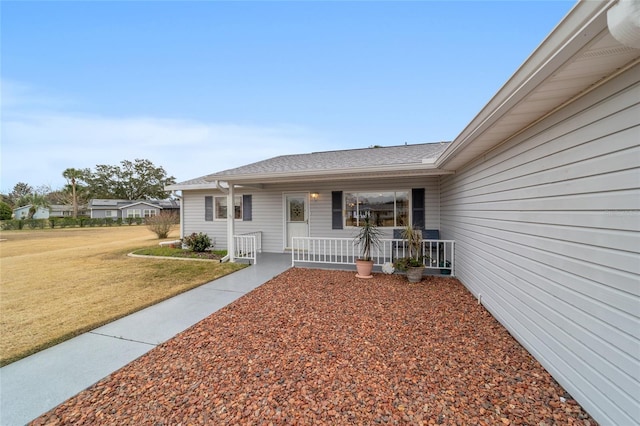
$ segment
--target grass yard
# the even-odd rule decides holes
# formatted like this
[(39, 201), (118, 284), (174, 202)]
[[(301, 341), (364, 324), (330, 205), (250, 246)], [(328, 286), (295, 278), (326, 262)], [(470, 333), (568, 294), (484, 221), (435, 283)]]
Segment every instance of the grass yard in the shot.
[[(0, 232), (0, 337), (0, 366), (4, 365), (106, 323), (242, 268), (240, 264), (208, 262), (191, 262), (127, 257), (127, 253), (142, 247), (156, 246), (159, 242), (155, 235), (144, 226), (123, 226), (106, 228), (87, 228), (4, 231)], [(179, 238), (175, 230), (168, 239)]]

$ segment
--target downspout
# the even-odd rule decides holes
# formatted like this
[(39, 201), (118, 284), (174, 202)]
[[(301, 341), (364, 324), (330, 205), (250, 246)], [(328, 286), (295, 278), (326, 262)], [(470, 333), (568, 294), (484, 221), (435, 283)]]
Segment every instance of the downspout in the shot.
[(214, 183), (216, 187), (219, 191), (220, 191), (225, 194), (228, 194), (228, 189), (221, 186), (219, 181), (217, 180), (216, 179)]
[(640, 49), (640, 3), (632, 0), (621, 0), (607, 11), (607, 22), (609, 31), (616, 40), (622, 44), (631, 48)]

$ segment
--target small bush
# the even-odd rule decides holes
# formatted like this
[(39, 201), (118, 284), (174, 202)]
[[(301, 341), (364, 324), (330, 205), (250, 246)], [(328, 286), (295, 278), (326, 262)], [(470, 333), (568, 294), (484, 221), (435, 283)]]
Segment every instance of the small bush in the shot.
[(29, 229), (44, 229), (45, 225), (47, 221), (46, 219), (26, 219), (25, 222), (27, 225)]
[(167, 238), (172, 229), (178, 224), (178, 215), (172, 212), (164, 212), (164, 211), (156, 216), (146, 218), (145, 222), (148, 229), (155, 233), (159, 239)]
[(12, 209), (10, 205), (2, 201), (0, 201), (0, 220), (11, 220), (12, 216)]
[(66, 217), (63, 219), (63, 223), (65, 227), (76, 227), (79, 223), (79, 219), (77, 218), (75, 219), (71, 217)]
[(183, 239), (183, 243), (186, 244), (189, 249), (196, 252), (203, 252), (208, 249), (213, 247), (210, 237), (206, 234), (200, 233), (193, 233)]
[(13, 230), (22, 229), (21, 224), (24, 223), (20, 220), (11, 219), (13, 220), (7, 220), (2, 222), (1, 229), (4, 230)]

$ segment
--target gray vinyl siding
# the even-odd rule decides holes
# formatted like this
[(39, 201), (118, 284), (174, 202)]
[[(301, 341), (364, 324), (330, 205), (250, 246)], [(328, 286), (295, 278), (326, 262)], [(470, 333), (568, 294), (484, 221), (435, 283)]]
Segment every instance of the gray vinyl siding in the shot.
[(640, 417), (640, 164), (640, 66), (636, 67), (562, 109), (469, 166), (441, 179), (441, 220), (443, 238), (456, 239), (456, 275), (482, 303), (541, 363), (572, 396), (601, 424), (637, 425)]
[(90, 212), (90, 217), (93, 218), (104, 218), (104, 212), (100, 210), (92, 209)]
[[(236, 195), (252, 194), (252, 208), (253, 216), (251, 221), (235, 220), (235, 234), (262, 231), (263, 252), (281, 253), (284, 249), (284, 219), (283, 196), (287, 193), (308, 193), (315, 192), (319, 194), (318, 201), (309, 200), (309, 227), (311, 236), (320, 237), (353, 237), (356, 232), (352, 227), (333, 231), (331, 221), (331, 191), (400, 190), (410, 190), (417, 187), (425, 187), (426, 220), (427, 228), (439, 229), (440, 214), (439, 197), (439, 180), (435, 177), (425, 180), (424, 178), (389, 180), (382, 182), (361, 181), (345, 182), (329, 182), (269, 185), (262, 189), (237, 188)], [(214, 190), (208, 191), (183, 191), (184, 207), (184, 234), (188, 235), (194, 232), (204, 232), (215, 239), (217, 248), (227, 248), (226, 221), (204, 221), (205, 204), (204, 197), (209, 195), (218, 196), (223, 194)], [(390, 238), (393, 232), (388, 228), (384, 234)]]
[(184, 191), (183, 196), (182, 227), (184, 236), (200, 232), (208, 234), (214, 241), (216, 248), (226, 248), (226, 221), (205, 221), (205, 196), (210, 196), (223, 195), (213, 190), (211, 191)]
[(113, 211), (113, 216), (110, 217), (114, 219), (114, 220), (121, 216), (121, 212), (117, 208), (113, 208), (111, 209), (107, 209), (103, 210), (97, 209), (92, 209), (91, 212), (91, 218), (106, 218), (105, 211), (109, 210)]

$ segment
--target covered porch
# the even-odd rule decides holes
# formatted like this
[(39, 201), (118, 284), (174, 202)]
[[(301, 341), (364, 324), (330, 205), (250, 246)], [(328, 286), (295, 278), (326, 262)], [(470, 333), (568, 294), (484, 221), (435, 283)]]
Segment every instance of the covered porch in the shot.
[[(356, 260), (361, 252), (358, 242), (351, 238), (294, 237), (291, 250), (291, 266), (317, 266), (334, 269), (345, 269), (350, 266), (354, 266)], [(422, 240), (422, 255), (426, 273), (455, 276), (455, 240), (430, 240)], [(233, 251), (228, 258), (233, 261), (247, 261), (256, 265), (262, 257), (262, 232), (258, 231), (240, 235), (235, 235), (233, 239)], [(371, 255), (375, 266), (380, 271), (385, 264), (392, 264), (397, 260), (407, 256), (407, 246), (405, 240), (398, 238), (380, 240), (380, 245), (373, 249)]]

